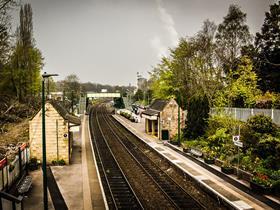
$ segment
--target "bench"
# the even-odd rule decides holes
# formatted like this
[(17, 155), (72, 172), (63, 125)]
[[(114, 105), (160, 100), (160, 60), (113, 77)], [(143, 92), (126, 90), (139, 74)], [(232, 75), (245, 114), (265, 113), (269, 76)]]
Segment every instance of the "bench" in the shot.
[(203, 155), (204, 154), (200, 151), (196, 149), (191, 148), (189, 151), (193, 156), (198, 157), (202, 157)]
[(30, 188), (32, 184), (32, 177), (30, 176), (26, 176), (19, 184), (17, 188), (19, 194), (23, 194), (29, 191)]

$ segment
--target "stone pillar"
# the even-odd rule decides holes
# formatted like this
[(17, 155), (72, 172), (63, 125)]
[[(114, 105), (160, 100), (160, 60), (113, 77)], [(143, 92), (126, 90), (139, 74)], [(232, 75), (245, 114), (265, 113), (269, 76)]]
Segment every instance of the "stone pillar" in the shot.
[(155, 131), (154, 126), (154, 121), (151, 121), (152, 125), (152, 134), (153, 136)]
[(145, 132), (148, 133), (149, 132), (148, 127), (149, 127), (148, 123), (148, 119), (145, 118)]
[(161, 140), (161, 121), (160, 114), (158, 118), (157, 117), (158, 123), (158, 139)]

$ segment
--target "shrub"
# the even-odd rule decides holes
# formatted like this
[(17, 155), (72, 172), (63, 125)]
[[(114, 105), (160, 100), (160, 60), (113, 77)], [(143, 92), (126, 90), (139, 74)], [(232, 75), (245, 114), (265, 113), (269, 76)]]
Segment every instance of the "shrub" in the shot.
[(61, 159), (57, 161), (58, 165), (66, 165), (66, 161), (65, 163), (64, 159)]
[(190, 103), (188, 109), (187, 120), (186, 137), (190, 138), (191, 139), (195, 139), (200, 136), (204, 135), (205, 131), (207, 127), (207, 121), (209, 116), (209, 112), (210, 110), (208, 98), (204, 95), (195, 95), (190, 99)]
[(28, 169), (30, 170), (34, 170), (38, 169), (38, 161), (36, 157), (34, 157), (30, 159), (28, 165)]
[(277, 126), (273, 123), (271, 118), (262, 114), (260, 115), (256, 115), (248, 119), (246, 123), (242, 127), (242, 133), (241, 131), (242, 138), (245, 144), (245, 148), (251, 147), (255, 147), (257, 145), (264, 134), (270, 134), (274, 137), (277, 133), (277, 129), (278, 130)]
[(207, 146), (208, 145), (207, 141), (203, 138), (197, 138), (199, 139), (191, 140), (187, 140), (182, 143), (184, 147), (189, 148), (195, 148), (200, 149)]
[(235, 134), (234, 132), (239, 125), (243, 123), (242, 122), (235, 119), (228, 115), (226, 115), (222, 113), (219, 113), (221, 114), (211, 116), (208, 120), (208, 126), (206, 131), (206, 135), (209, 136), (214, 135), (218, 129), (225, 128), (227, 133), (232, 135)]
[(270, 135), (264, 135), (257, 145), (256, 144), (256, 149), (255, 151), (258, 156), (264, 159), (269, 159), (266, 161), (270, 161), (272, 165), (272, 167), (277, 167), (277, 165), (278, 165), (280, 169), (280, 155), (279, 157), (280, 151), (280, 139), (276, 137), (274, 137)]
[(55, 160), (53, 160), (52, 163), (52, 165), (57, 165), (57, 161)]
[(277, 126), (273, 123), (271, 118), (262, 114), (258, 115), (256, 115), (252, 117), (247, 120), (246, 125), (247, 126), (252, 130), (255, 132), (263, 134), (276, 134), (277, 128)]
[(213, 147), (221, 147), (228, 142), (231, 138), (231, 137), (227, 132), (227, 128), (218, 128), (215, 133), (215, 134), (212, 135), (208, 137), (208, 144), (210, 148)]

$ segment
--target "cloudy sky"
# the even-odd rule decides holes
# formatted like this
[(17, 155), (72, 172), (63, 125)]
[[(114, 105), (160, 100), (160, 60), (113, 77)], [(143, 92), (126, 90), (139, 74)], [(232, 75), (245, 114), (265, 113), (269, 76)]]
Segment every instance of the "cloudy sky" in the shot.
[(269, 10), (269, 5), (277, 1), (275, 0), (154, 0), (22, 0), (22, 2), (30, 2), (33, 8), (34, 34), (37, 46), (42, 52), (45, 59), (44, 71), (59, 74), (58, 80), (70, 74), (77, 74), (82, 82), (95, 82), (105, 84), (116, 84), (121, 85), (136, 84), (136, 73), (140, 72), (144, 77), (159, 61), (161, 56), (169, 54), (167, 48), (176, 46), (179, 37), (192, 37), (201, 27), (204, 20), (208, 18), (218, 24), (223, 20), (230, 4), (240, 4), (242, 10), (247, 13), (247, 22), (252, 33), (259, 31), (264, 19), (264, 13)]

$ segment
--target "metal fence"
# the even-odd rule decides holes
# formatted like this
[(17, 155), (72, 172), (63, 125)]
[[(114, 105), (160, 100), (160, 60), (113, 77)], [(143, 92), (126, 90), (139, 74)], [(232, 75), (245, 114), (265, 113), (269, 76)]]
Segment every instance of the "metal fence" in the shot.
[(18, 152), (15, 158), (12, 162), (8, 163), (8, 161), (6, 157), (4, 159), (0, 160), (0, 190), (2, 191), (0, 194), (0, 209), (11, 210), (18, 209), (22, 209), (22, 204), (20, 200), (19, 202), (19, 199), (8, 194), (6, 194), (3, 192), (9, 189), (10, 189), (13, 184), (22, 177), (23, 174), (26, 169), (28, 163), (30, 158), (30, 153), (29, 148), (26, 144), (22, 144), (21, 147), (18, 148)]
[(262, 114), (271, 117), (272, 121), (277, 124), (280, 125), (280, 110), (278, 109), (264, 109), (238, 108), (231, 108), (226, 107), (222, 108), (211, 108), (210, 113), (212, 115), (219, 114), (217, 113), (223, 112), (227, 114), (232, 116), (234, 118), (243, 121), (245, 121), (252, 116), (259, 114)]

